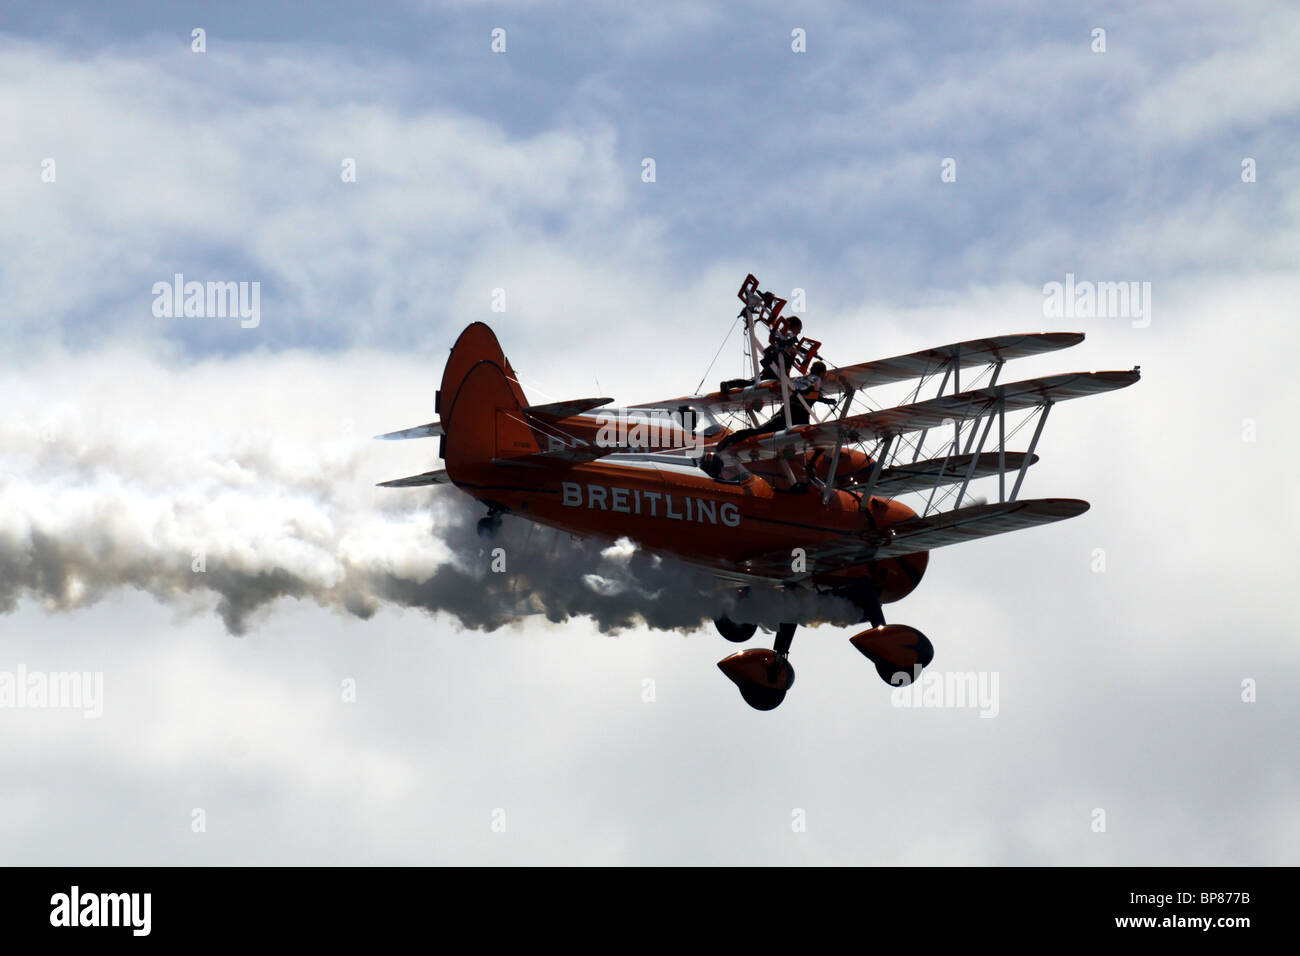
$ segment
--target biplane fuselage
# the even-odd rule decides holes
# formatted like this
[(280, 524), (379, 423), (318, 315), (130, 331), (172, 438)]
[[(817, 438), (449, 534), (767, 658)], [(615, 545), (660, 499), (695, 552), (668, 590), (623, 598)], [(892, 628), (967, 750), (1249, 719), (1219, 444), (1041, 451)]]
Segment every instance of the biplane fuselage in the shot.
[[(675, 467), (595, 462), (568, 466), (470, 465), (455, 472), (454, 484), (488, 505), (572, 534), (612, 539), (626, 537), (651, 552), (668, 554), (744, 582), (750, 556), (788, 551), (792, 578), (810, 553), (826, 543), (859, 540), (864, 535), (916, 516), (909, 506), (894, 500), (872, 498), (868, 508), (861, 511), (857, 497), (836, 491), (825, 505), (817, 495), (781, 493), (758, 477), (740, 486), (718, 483), (702, 473), (695, 476)], [(897, 601), (913, 590), (922, 577), (929, 556), (923, 553), (900, 558), (843, 565), (803, 579), (827, 587), (870, 576), (885, 603)]]
[[(1140, 379), (1140, 370), (1068, 373), (999, 385), (1004, 362), (1079, 344), (1083, 333), (1033, 333), (972, 340), (835, 369), (813, 366), (817, 378), (795, 381), (781, 363), (772, 382), (760, 377), (758, 326), (787, 330), (780, 298), (761, 292), (750, 274), (740, 292), (755, 379), (725, 382), (719, 392), (592, 414), (613, 399), (585, 399), (531, 406), (491, 329), (479, 322), (466, 328), (450, 351), (436, 405), (441, 420), (378, 437), (389, 439), (438, 437), (445, 469), (381, 483), (396, 488), (451, 483), (488, 507), (479, 532), (494, 535), (505, 513), (582, 537), (629, 539), (645, 551), (706, 568), (723, 587), (766, 586), (816, 588), (849, 600), (874, 627), (849, 639), (889, 684), (907, 683), (934, 659), (933, 645), (914, 627), (886, 624), (881, 605), (900, 600), (919, 586), (932, 549), (1064, 520), (1087, 511), (1087, 502), (1071, 498), (1018, 499), (1050, 409), (1059, 402), (1127, 387)], [(794, 678), (788, 655), (797, 620), (778, 627), (773, 648), (744, 650), (718, 663), (751, 706), (764, 711), (779, 706)], [(916, 379), (916, 393), (907, 404), (852, 412), (855, 396), (876, 387)], [(756, 623), (744, 623), (744, 607), (720, 605), (715, 624), (725, 639), (741, 643), (754, 635)], [(1038, 420), (1026, 452), (1008, 450), (1007, 414), (1027, 411)], [(796, 387), (837, 407), (820, 420), (796, 421), (790, 409)], [(999, 501), (962, 504), (971, 481), (997, 476)], [(801, 338), (792, 354), (793, 369), (805, 374), (822, 343)], [(983, 365), (991, 375), (988, 385), (961, 390), (962, 370)], [(921, 516), (895, 496), (913, 492), (927, 497)], [(939, 489), (956, 500), (953, 509), (930, 511)], [(920, 400), (921, 385), (941, 374), (938, 395)], [(719, 414), (749, 419), (746, 431), (722, 424)], [(760, 428), (758, 413), (775, 406), (785, 410)], [(939, 436), (940, 448), (923, 457), (927, 435)], [(617, 438), (607, 430), (618, 417)], [(907, 441), (911, 457), (899, 455)]]

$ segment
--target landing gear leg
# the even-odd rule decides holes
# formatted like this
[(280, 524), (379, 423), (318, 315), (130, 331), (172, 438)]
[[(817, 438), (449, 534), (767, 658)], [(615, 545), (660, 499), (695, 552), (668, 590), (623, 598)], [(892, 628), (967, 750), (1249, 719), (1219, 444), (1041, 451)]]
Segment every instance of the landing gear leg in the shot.
[(870, 623), (877, 628), (885, 624), (885, 619), (878, 589), (869, 579), (864, 578), (855, 582), (838, 593), (853, 603), (862, 613), (861, 621)]
[(849, 641), (872, 662), (882, 680), (892, 686), (908, 686), (919, 677), (922, 670), (933, 661), (934, 647), (927, 637), (917, 629), (904, 625), (886, 625), (878, 590), (870, 579), (863, 578), (836, 593), (854, 603), (862, 612), (862, 621), (871, 623), (873, 627), (854, 636)]
[(774, 649), (777, 655), (783, 658), (788, 656), (797, 624), (793, 623), (782, 623), (777, 630), (774, 643)]

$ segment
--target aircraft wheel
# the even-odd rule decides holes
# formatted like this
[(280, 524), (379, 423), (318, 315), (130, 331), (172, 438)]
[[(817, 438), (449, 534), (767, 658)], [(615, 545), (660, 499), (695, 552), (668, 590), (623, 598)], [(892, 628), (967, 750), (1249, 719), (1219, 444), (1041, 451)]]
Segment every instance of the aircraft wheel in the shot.
[(747, 641), (752, 638), (757, 629), (757, 625), (750, 623), (740, 623), (733, 621), (725, 615), (714, 619), (715, 626), (722, 637), (729, 641), (739, 643)]
[(738, 687), (743, 698), (749, 706), (760, 711), (769, 711), (774, 709), (784, 701), (786, 694), (786, 690), (780, 690), (759, 684), (743, 684)]
[(877, 662), (874, 666), (881, 679), (887, 684), (893, 687), (902, 687), (909, 686), (913, 681), (913, 672), (909, 669), (901, 668), (897, 665)]
[(489, 539), (495, 537), (501, 526), (502, 522), (500, 516), (493, 514), (480, 519), (477, 524), (477, 532), (480, 537)]

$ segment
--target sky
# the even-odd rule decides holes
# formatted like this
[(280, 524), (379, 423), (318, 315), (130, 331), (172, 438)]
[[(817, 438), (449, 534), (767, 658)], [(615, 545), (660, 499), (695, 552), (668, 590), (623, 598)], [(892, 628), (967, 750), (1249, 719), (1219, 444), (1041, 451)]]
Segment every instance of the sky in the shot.
[[(1297, 442), (1293, 431), (1300, 184), (1300, 12), (1287, 3), (885, 4), (226, 4), (72, 3), (0, 6), (0, 323), (0, 758), (0, 860), (22, 864), (532, 864), (1271, 865), (1300, 863), (1295, 563)], [(930, 635), (937, 674), (996, 676), (997, 708), (901, 707), (837, 625), (800, 629), (792, 651), (799, 681), (778, 711), (752, 712), (714, 665), (734, 649), (707, 626), (684, 633), (583, 613), (466, 623), (474, 576), (449, 579), (442, 610), (395, 598), (384, 582), (425, 580), (454, 568), (468, 506), (451, 491), (375, 489), (375, 482), (438, 467), (433, 442), (373, 443), (369, 436), (429, 420), (446, 350), (468, 322), (488, 321), (536, 402), (605, 394), (631, 405), (742, 373), (734, 294), (748, 271), (781, 296), (803, 290), (806, 327), (840, 365), (1003, 332), (1085, 331), (1082, 346), (1009, 365), (1002, 379), (1142, 365), (1138, 386), (1054, 409), (1023, 494), (1088, 499), (1092, 510), (1068, 522), (934, 552), (922, 587), (886, 614)], [(185, 280), (260, 283), (257, 319), (158, 315), (155, 284)], [(1067, 278), (1149, 288), (1145, 315), (1049, 316), (1043, 287)], [(4, 677), (19, 672), (101, 674), (99, 709), (3, 706)], [(586, 552), (600, 573), (624, 574), (619, 553)]]

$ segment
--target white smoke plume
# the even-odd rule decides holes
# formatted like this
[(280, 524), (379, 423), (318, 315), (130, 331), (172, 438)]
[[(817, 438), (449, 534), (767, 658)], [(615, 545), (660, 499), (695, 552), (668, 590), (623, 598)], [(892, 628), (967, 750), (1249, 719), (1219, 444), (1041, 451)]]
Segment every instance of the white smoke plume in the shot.
[[(730, 607), (734, 617), (773, 624), (780, 620), (856, 620), (856, 611), (840, 599), (756, 591), (740, 613), (733, 609), (735, 591), (719, 590), (705, 573), (618, 542), (581, 540), (507, 516), (497, 539), (480, 539), (474, 525), (486, 509), (454, 488), (381, 489), (374, 482), (436, 467), (434, 441), (398, 443), (419, 446), (420, 464), (411, 468), (411, 450), (368, 440), (368, 434), (424, 420), (413, 400), (427, 393), (428, 367), (378, 358), (253, 357), (174, 368), (127, 353), (97, 359), (60, 357), (24, 371), (8, 369), (0, 383), (11, 399), (0, 423), (0, 612), (12, 612), (23, 599), (39, 601), (51, 612), (86, 607), (119, 590), (138, 589), (183, 613), (215, 611), (232, 634), (244, 634), (282, 598), (299, 599), (366, 619), (386, 604), (444, 613), (466, 628), (492, 630), (536, 613), (556, 622), (586, 615), (606, 632), (634, 626), (691, 630)], [(385, 382), (387, 404), (405, 411), (371, 409), (374, 382)]]

